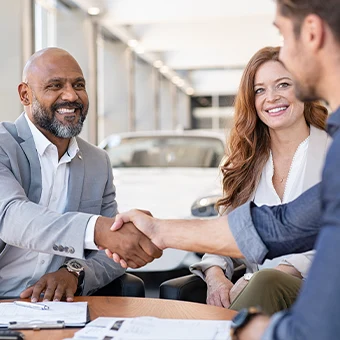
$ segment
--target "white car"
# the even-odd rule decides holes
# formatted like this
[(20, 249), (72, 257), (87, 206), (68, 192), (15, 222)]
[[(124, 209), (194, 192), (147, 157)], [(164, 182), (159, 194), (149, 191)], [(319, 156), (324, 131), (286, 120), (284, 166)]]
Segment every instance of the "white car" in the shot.
[[(120, 212), (135, 208), (149, 210), (156, 218), (192, 218), (192, 213), (197, 216), (201, 213), (205, 217), (213, 214), (213, 205), (221, 194), (221, 186), (218, 166), (225, 152), (224, 148), (225, 134), (221, 132), (193, 130), (191, 131), (169, 131), (135, 132), (112, 135), (106, 138), (99, 146), (107, 151), (113, 168), (114, 182), (116, 188), (118, 208)], [(194, 253), (166, 248), (161, 258), (137, 270), (145, 272), (156, 271), (165, 271), (186, 268), (200, 258)], [(214, 192), (212, 196), (206, 197), (206, 194)]]

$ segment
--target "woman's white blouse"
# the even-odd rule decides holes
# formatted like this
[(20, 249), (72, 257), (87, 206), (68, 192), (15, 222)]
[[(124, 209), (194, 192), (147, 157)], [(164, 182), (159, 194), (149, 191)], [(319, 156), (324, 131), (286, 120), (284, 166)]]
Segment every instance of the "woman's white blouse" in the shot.
[[(254, 198), (254, 202), (259, 206), (264, 205), (277, 205), (287, 203), (293, 200), (302, 194), (303, 190), (303, 183), (305, 175), (307, 160), (307, 154), (309, 142), (309, 136), (298, 147), (294, 155), (286, 181), (285, 188), (282, 201), (275, 190), (272, 179), (274, 174), (274, 167), (272, 153), (271, 153), (262, 173)], [(279, 257), (272, 260), (267, 260), (261, 265), (259, 265), (259, 269), (268, 268), (272, 268), (281, 263), (290, 264), (294, 266), (304, 277), (307, 273), (311, 262), (311, 258), (313, 251), (306, 253)]]
[(309, 136), (298, 147), (294, 155), (287, 178), (283, 197), (282, 201), (276, 192), (272, 180), (274, 173), (274, 167), (272, 153), (271, 153), (262, 173), (254, 198), (254, 202), (259, 206), (264, 205), (277, 205), (290, 202), (303, 193), (303, 182), (306, 169), (307, 157), (307, 153), (309, 141)]

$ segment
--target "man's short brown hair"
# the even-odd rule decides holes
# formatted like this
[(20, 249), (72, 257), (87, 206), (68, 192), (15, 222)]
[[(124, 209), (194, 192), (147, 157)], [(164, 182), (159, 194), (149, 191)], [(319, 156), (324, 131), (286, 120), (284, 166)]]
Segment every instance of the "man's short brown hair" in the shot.
[(314, 14), (318, 15), (321, 19), (325, 21), (332, 31), (334, 36), (339, 43), (340, 41), (340, 0), (276, 0), (280, 14), (283, 16), (288, 17), (292, 19), (296, 36), (299, 36), (301, 28), (301, 25), (305, 17), (309, 14)]

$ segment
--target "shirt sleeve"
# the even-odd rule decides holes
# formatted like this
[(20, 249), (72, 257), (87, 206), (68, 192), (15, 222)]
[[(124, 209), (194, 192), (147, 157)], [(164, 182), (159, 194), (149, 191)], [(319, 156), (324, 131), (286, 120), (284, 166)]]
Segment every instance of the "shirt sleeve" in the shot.
[(301, 254), (294, 254), (282, 260), (280, 264), (287, 264), (292, 266), (299, 271), (304, 279), (306, 278), (314, 256), (315, 252), (314, 250)]
[[(278, 338), (275, 334), (276, 328), (276, 326), (282, 322), (288, 313), (287, 311), (282, 311), (284, 312), (279, 312), (273, 315), (267, 328), (265, 332), (261, 338), (261, 340), (269, 340), (280, 339), (282, 338)], [(283, 337), (282, 340), (288, 338)]]
[(266, 206), (257, 207), (253, 202), (246, 203), (233, 211), (228, 216), (228, 221), (230, 229), (237, 243), (239, 248), (248, 261), (255, 263), (263, 263), (266, 258), (272, 259), (287, 254), (305, 252), (313, 249), (316, 238), (321, 227), (321, 218), (322, 212), (320, 194), (320, 183), (305, 192), (292, 202), (282, 205), (272, 207)]
[(94, 231), (96, 222), (99, 216), (97, 215), (93, 215), (89, 220), (87, 224), (85, 232), (84, 245), (84, 249), (93, 250), (98, 250), (98, 248), (95, 243), (94, 240)]
[(211, 254), (205, 254), (200, 262), (193, 264), (189, 267), (189, 270), (194, 274), (200, 277), (205, 281), (205, 277), (204, 272), (209, 268), (216, 266), (220, 267), (224, 272), (226, 277), (230, 280), (233, 274), (234, 270), (233, 260), (229, 257), (222, 256)]
[(252, 207), (251, 202), (249, 202), (242, 205), (238, 208), (231, 212), (228, 216), (228, 223), (231, 231), (236, 241), (238, 246), (242, 253), (249, 262), (256, 263), (262, 263), (264, 260), (268, 250), (265, 244), (257, 231), (258, 225), (254, 224), (252, 219), (251, 210)]

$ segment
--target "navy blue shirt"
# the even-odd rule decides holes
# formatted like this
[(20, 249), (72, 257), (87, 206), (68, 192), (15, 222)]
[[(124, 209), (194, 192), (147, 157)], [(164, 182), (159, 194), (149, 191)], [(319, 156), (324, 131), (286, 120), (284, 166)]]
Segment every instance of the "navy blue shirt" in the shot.
[(275, 207), (258, 207), (252, 203), (248, 203), (231, 213), (228, 218), (230, 228), (240, 249), (247, 259), (261, 263), (267, 258), (271, 258), (290, 253), (307, 251), (313, 248), (315, 242), (316, 254), (305, 283), (296, 302), (290, 310), (277, 313), (272, 318), (271, 322), (262, 339), (285, 340), (331, 340), (340, 338), (340, 172), (340, 108), (328, 118), (328, 133), (333, 137), (333, 142), (327, 154), (321, 183), (308, 190), (295, 200), (287, 204)]

